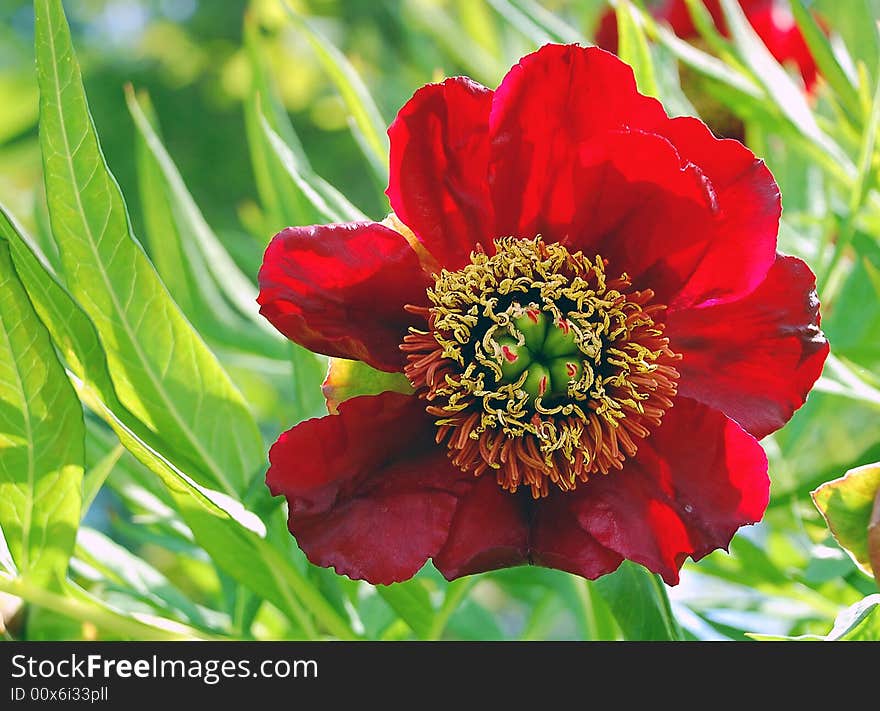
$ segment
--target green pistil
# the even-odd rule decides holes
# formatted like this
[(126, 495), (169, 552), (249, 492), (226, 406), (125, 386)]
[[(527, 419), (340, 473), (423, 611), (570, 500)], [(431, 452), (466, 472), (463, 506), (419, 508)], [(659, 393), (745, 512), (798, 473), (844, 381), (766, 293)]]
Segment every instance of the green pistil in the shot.
[(513, 320), (513, 326), (522, 339), (506, 335), (499, 337), (496, 342), (499, 348), (502, 382), (509, 383), (517, 381), (527, 371), (522, 388), (535, 400), (540, 397), (545, 401), (567, 396), (569, 383), (578, 380), (583, 372), (582, 354), (577, 344), (574, 329), (568, 321), (562, 320), (554, 323), (547, 314), (536, 309), (527, 309), (524, 315)]
[(575, 339), (575, 334), (571, 324), (566, 319), (561, 319), (550, 326), (545, 340), (540, 351), (548, 358), (553, 358), (581, 353)]
[(532, 363), (533, 358), (528, 348), (524, 345), (518, 345), (517, 340), (509, 336), (502, 336), (497, 339), (497, 344), (500, 351), (500, 362), (502, 374), (504, 382), (513, 382), (517, 380), (522, 372)]

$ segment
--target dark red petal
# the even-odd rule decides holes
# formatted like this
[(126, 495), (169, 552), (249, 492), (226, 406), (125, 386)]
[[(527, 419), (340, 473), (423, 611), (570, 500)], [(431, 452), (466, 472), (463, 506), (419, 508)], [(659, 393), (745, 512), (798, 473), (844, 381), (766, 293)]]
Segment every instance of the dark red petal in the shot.
[(529, 498), (508, 493), (497, 484), (492, 476), (473, 477), (473, 484), (469, 492), (462, 497), (453, 520), (448, 540), (441, 551), (433, 560), (434, 564), (447, 579), (451, 580), (465, 575), (524, 564), (528, 562), (528, 516)]
[(599, 543), (585, 528), (572, 510), (572, 505), (576, 503), (576, 497), (565, 492), (553, 491), (547, 498), (536, 502), (531, 537), (531, 563), (566, 571), (590, 579), (595, 579), (618, 568), (623, 559), (621, 555)]
[(571, 166), (577, 159), (580, 145), (599, 134), (629, 126), (652, 126), (667, 118), (660, 103), (637, 93), (631, 68), (611, 54), (597, 48), (550, 44), (525, 57), (510, 70), (495, 93), (490, 119), (491, 152), (489, 174), (492, 197), (495, 207), (497, 234), (534, 238), (530, 223), (541, 210), (548, 184), (557, 182), (560, 172), (571, 177)]
[(353, 398), (340, 405), (340, 414), (309, 420), (282, 434), (270, 451), (270, 466), (266, 480), (273, 495), (285, 494), (289, 507), (289, 529), (310, 561), (318, 565), (334, 567), (338, 573), (379, 585), (410, 579), (430, 557), (436, 555), (446, 541), (459, 497), (470, 489), (472, 477), (459, 471), (448, 461), (445, 448), (433, 444), (434, 426), (417, 397), (393, 393)]
[(738, 301), (710, 307), (668, 313), (666, 333), (674, 350), (684, 356), (677, 367), (681, 375), (679, 393), (716, 408), (735, 420), (754, 436), (760, 438), (782, 427), (805, 401), (808, 392), (820, 374), (830, 346), (819, 328), (819, 304), (815, 290), (815, 277), (806, 264), (797, 258), (780, 255), (764, 281), (753, 293)]
[(399, 112), (388, 132), (390, 140), (390, 175), (387, 193), (395, 213), (415, 234), (441, 266), (456, 270), (467, 263), (469, 254), (477, 243), (491, 241), (492, 211), (486, 179), (489, 150), (487, 135), (493, 92), (468, 78), (457, 77), (422, 87)]
[(599, 543), (661, 575), (668, 584), (677, 584), (680, 567), (688, 556), (696, 560), (719, 548), (726, 548), (738, 527), (760, 521), (768, 503), (769, 487), (766, 456), (757, 441), (737, 424), (716, 410), (680, 396), (665, 416), (661, 427), (640, 444), (636, 457), (627, 460), (622, 471), (613, 471), (605, 476), (595, 476), (573, 494), (572, 510), (581, 526), (595, 537)]
[(422, 272), (417, 255), (400, 234), (380, 224), (366, 222), (305, 227), (289, 227), (275, 236), (266, 250), (259, 276), (261, 314), (287, 337), (311, 350), (331, 356), (360, 360), (383, 371), (401, 371), (406, 360), (399, 349), (408, 328), (416, 323), (414, 317), (403, 309), (406, 304), (421, 305), (426, 302), (427, 276)]

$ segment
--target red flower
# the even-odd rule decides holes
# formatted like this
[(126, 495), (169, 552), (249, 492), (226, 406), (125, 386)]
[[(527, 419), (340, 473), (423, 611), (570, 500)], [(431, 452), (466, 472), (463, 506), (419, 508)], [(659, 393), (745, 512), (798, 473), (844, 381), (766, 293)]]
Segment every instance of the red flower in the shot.
[[(817, 81), (817, 69), (815, 61), (795, 21), (788, 4), (785, 0), (739, 0), (739, 4), (750, 23), (776, 60), (782, 64), (791, 64), (797, 67), (803, 79), (806, 90), (811, 93)], [(651, 13), (656, 19), (668, 23), (677, 36), (686, 40), (699, 39), (699, 34), (693, 22), (685, 0), (663, 0), (651, 7)], [(618, 48), (616, 16), (612, 8), (601, 15), (595, 39), (598, 46), (616, 53)], [(703, 0), (721, 34), (730, 36), (719, 0)]]
[(595, 579), (630, 558), (676, 583), (682, 562), (727, 545), (738, 527), (761, 519), (768, 500), (767, 459), (757, 439), (781, 427), (802, 404), (829, 351), (820, 329), (813, 274), (802, 261), (775, 253), (780, 203), (777, 187), (767, 167), (739, 142), (715, 139), (700, 120), (668, 117), (658, 102), (637, 93), (631, 69), (614, 56), (596, 48), (549, 45), (519, 61), (494, 92), (464, 77), (419, 89), (390, 126), (390, 201), (395, 213), (386, 222), (286, 228), (268, 246), (259, 278), (261, 311), (283, 334), (317, 352), (362, 361), (382, 371), (406, 373), (414, 392), (355, 397), (339, 405), (339, 414), (309, 420), (282, 434), (271, 450), (267, 485), (288, 499), (290, 529), (311, 562), (383, 585), (409, 578), (430, 558), (447, 578), (526, 563), (554, 567)]

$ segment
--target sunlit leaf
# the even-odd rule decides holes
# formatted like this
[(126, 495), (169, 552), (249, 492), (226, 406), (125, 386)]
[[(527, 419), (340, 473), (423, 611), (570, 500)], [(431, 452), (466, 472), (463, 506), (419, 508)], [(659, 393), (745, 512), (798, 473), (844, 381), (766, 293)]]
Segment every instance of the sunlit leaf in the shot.
[(55, 585), (64, 578), (79, 522), (82, 496), (81, 489), (84, 461), (84, 428), (81, 407), (55, 354), (46, 329), (39, 320), (15, 271), (7, 242), (0, 240), (0, 526), (19, 575), (44, 585)]
[[(137, 168), (146, 231), (155, 265), (166, 286), (194, 327), (213, 342), (228, 348), (245, 350), (281, 359), (285, 356), (284, 338), (257, 314), (255, 286), (240, 271), (207, 223), (131, 87), (126, 88), (126, 100), (137, 130)], [(142, 100), (150, 108), (144, 96)]]
[(61, 254), (67, 286), (97, 328), (118, 395), (127, 408), (168, 441), (179, 452), (184, 452), (199, 465), (198, 475), (205, 474), (205, 483), (232, 493), (241, 492), (263, 459), (262, 443), (256, 425), (242, 398), (217, 361), (174, 304), (138, 243), (134, 240), (122, 195), (103, 158), (88, 107), (61, 0), (36, 0), (36, 49), (41, 98), (40, 135), (52, 229)]
[(861, 568), (870, 574), (874, 572), (872, 566), (872, 556), (876, 562), (880, 551), (875, 551), (873, 557), (869, 542), (869, 529), (880, 530), (880, 526), (873, 516), (875, 504), (880, 494), (880, 463), (863, 466), (849, 471), (842, 477), (822, 485), (811, 494), (814, 502), (822, 514), (836, 540)]

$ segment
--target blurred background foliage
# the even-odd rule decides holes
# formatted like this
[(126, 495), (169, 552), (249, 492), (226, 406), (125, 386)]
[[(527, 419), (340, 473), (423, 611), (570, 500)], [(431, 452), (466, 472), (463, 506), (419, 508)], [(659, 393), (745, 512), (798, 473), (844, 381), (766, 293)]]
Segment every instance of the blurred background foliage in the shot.
[[(383, 132), (397, 110), (423, 83), (464, 73), (493, 88), (516, 59), (547, 41), (589, 41), (606, 3), (594, 0), (290, 0), (291, 14), (280, 0), (79, 0), (65, 3), (88, 99), (107, 162), (125, 194), (134, 227), (181, 308), (209, 343), (254, 410), (266, 445), (296, 421), (321, 413), (324, 362), (254, 330), (241, 306), (236, 329), (226, 330), (215, 313), (204, 313), (212, 278), (226, 310), (237, 301), (203, 252), (222, 247), (232, 258), (228, 270), (253, 282), (269, 237), (299, 216), (326, 223), (328, 216), (382, 218), (389, 210), (384, 194)], [(771, 460), (772, 500), (764, 523), (740, 532), (730, 548), (685, 569), (682, 585), (670, 591), (674, 620), (632, 565), (594, 585), (556, 571), (517, 568), (447, 584), (429, 564), (412, 583), (377, 589), (307, 565), (284, 530), (283, 514), (264, 490), (261, 470), (242, 499), (267, 524), (269, 541), (288, 556), (354, 634), (373, 638), (548, 639), (635, 638), (746, 639), (747, 632), (774, 635), (828, 634), (837, 615), (877, 590), (875, 583), (835, 542), (809, 496), (818, 485), (880, 458), (880, 202), (876, 132), (880, 118), (878, 0), (819, 0), (807, 4), (823, 16), (843, 80), (821, 82), (816, 97), (791, 102), (786, 86), (762, 83), (760, 54), (734, 36), (721, 63), (688, 54), (634, 5), (625, 7), (639, 22), (630, 51), (641, 89), (661, 96), (671, 113), (688, 113), (708, 95), (745, 123), (745, 141), (768, 162), (782, 188), (785, 211), (779, 249), (806, 258), (817, 273), (832, 357), (816, 390), (787, 427), (763, 442)], [(242, 588), (241, 580), (194, 542), (163, 485), (122, 447), (104, 423), (90, 414), (86, 434), (86, 479), (103, 483), (79, 533), (70, 577), (114, 609), (174, 620), (210, 635), (265, 638), (314, 636), (307, 606), (304, 622)], [(6, 0), (0, 6), (0, 198), (61, 272), (46, 209), (37, 125), (39, 95), (34, 68), (34, 13), (30, 1)], [(32, 592), (28, 608), (7, 597), (7, 635), (30, 638), (137, 637), (102, 618)], [(258, 104), (293, 165), (322, 196), (320, 210), (278, 176)], [(189, 272), (175, 275), (175, 254), (185, 255), (195, 239), (203, 256), (187, 261)], [(683, 59), (689, 71), (685, 92), (680, 88), (675, 58)], [(162, 162), (162, 143), (186, 186), (174, 183), (174, 167)], [(166, 215), (155, 204), (163, 193), (174, 209)], [(319, 635), (347, 636), (318, 621)], [(332, 46), (341, 51), (342, 63), (319, 51)], [(166, 241), (161, 219), (178, 235)], [(145, 141), (153, 130), (160, 149)], [(344, 76), (354, 71), (364, 87)]]

